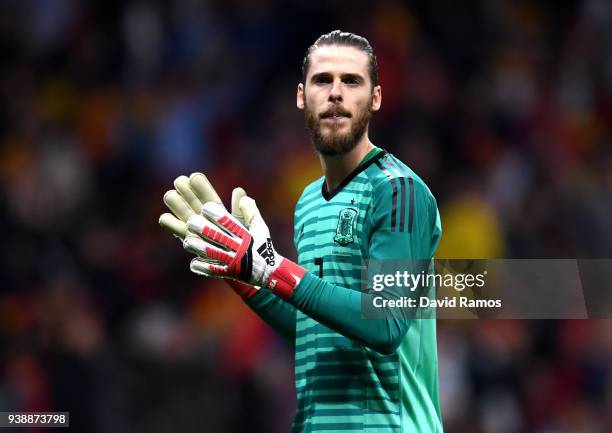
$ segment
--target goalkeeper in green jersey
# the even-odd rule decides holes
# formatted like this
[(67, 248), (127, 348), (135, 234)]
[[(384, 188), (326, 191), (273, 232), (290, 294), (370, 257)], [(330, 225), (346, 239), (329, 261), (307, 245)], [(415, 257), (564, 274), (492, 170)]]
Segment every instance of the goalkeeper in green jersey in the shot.
[(373, 294), (361, 291), (362, 263), (367, 260), (428, 260), (432, 258), (441, 235), (441, 225), (435, 199), (423, 181), (409, 168), (391, 154), (373, 145), (367, 135), (371, 115), (381, 107), (381, 87), (378, 83), (376, 59), (368, 40), (354, 34), (335, 31), (321, 36), (307, 51), (303, 65), (303, 81), (297, 87), (297, 107), (304, 111), (307, 126), (320, 159), (324, 176), (306, 187), (295, 208), (294, 242), (298, 253), (298, 263), (288, 260), (275, 250), (268, 228), (254, 201), (240, 187), (233, 191), (231, 212), (227, 211), (203, 174), (177, 178), (174, 189), (165, 194), (164, 200), (173, 213), (161, 215), (160, 224), (182, 238), (184, 248), (196, 255), (190, 266), (193, 272), (210, 277), (225, 278), (255, 312), (295, 346), (295, 381), (298, 405), (292, 428), (294, 432), (331, 432), (348, 431), (442, 433), (438, 394), (438, 377), (435, 320), (389, 316), (375, 320), (362, 319), (362, 306)]

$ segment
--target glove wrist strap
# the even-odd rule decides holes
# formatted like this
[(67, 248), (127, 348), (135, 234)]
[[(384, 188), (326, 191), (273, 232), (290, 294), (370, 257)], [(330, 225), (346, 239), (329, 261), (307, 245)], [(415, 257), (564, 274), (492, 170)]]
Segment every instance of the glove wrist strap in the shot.
[(280, 264), (272, 273), (266, 282), (266, 287), (278, 296), (285, 300), (290, 299), (306, 271), (305, 269), (293, 262), (283, 257)]

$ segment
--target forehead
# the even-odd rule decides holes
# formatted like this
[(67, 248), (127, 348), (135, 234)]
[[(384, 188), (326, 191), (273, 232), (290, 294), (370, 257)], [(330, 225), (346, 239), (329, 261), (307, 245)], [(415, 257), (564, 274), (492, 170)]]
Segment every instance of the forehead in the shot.
[(310, 65), (308, 75), (309, 77), (316, 73), (330, 73), (334, 74), (353, 73), (362, 75), (367, 78), (368, 74), (369, 56), (363, 51), (355, 47), (331, 45), (333, 46), (322, 46), (314, 50), (310, 55)]

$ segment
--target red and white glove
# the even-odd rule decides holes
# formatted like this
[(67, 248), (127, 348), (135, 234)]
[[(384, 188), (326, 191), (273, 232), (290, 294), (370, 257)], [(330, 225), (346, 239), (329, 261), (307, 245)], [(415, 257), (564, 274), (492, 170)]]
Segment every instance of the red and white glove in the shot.
[(201, 215), (191, 215), (187, 221), (188, 231), (198, 236), (187, 235), (183, 243), (185, 249), (199, 256), (191, 261), (191, 270), (198, 274), (213, 277), (228, 278), (269, 289), (282, 298), (289, 299), (306, 270), (277, 253), (270, 238), (270, 232), (257, 207), (254, 200), (244, 195), (239, 201), (239, 209), (244, 219), (244, 225), (217, 202), (207, 202), (202, 206)]
[[(222, 201), (213, 187), (204, 174), (200, 173), (193, 173), (190, 177), (180, 176), (174, 181), (174, 189), (167, 191), (163, 198), (164, 203), (172, 213), (163, 213), (159, 219), (159, 224), (182, 242), (186, 236), (198, 237), (188, 232), (186, 223), (190, 216), (199, 213), (204, 203), (209, 202), (215, 202), (222, 206)], [(233, 290), (246, 299), (254, 295), (260, 289), (251, 285), (228, 279), (226, 280)], [(241, 198), (247, 194), (242, 188), (235, 188), (232, 195), (232, 213), (240, 222), (244, 221), (242, 214), (238, 208), (238, 204)], [(203, 260), (209, 260), (213, 263), (218, 263), (204, 256), (202, 256)]]

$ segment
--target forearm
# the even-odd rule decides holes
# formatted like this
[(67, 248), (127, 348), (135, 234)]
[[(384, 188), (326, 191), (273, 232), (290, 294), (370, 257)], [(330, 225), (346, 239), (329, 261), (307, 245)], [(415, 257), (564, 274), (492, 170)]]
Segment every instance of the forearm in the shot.
[(397, 317), (387, 315), (379, 319), (364, 319), (362, 315), (362, 307), (363, 297), (372, 297), (372, 295), (334, 285), (319, 278), (310, 273), (305, 273), (288, 301), (290, 303), (305, 314), (331, 329), (381, 353), (386, 354), (392, 353), (396, 350), (408, 329), (410, 321)]
[(228, 280), (231, 286), (243, 299), (246, 304), (263, 320), (292, 345), (295, 343), (295, 319), (296, 311), (295, 307), (265, 289), (259, 290), (254, 289), (252, 286), (234, 281)]

